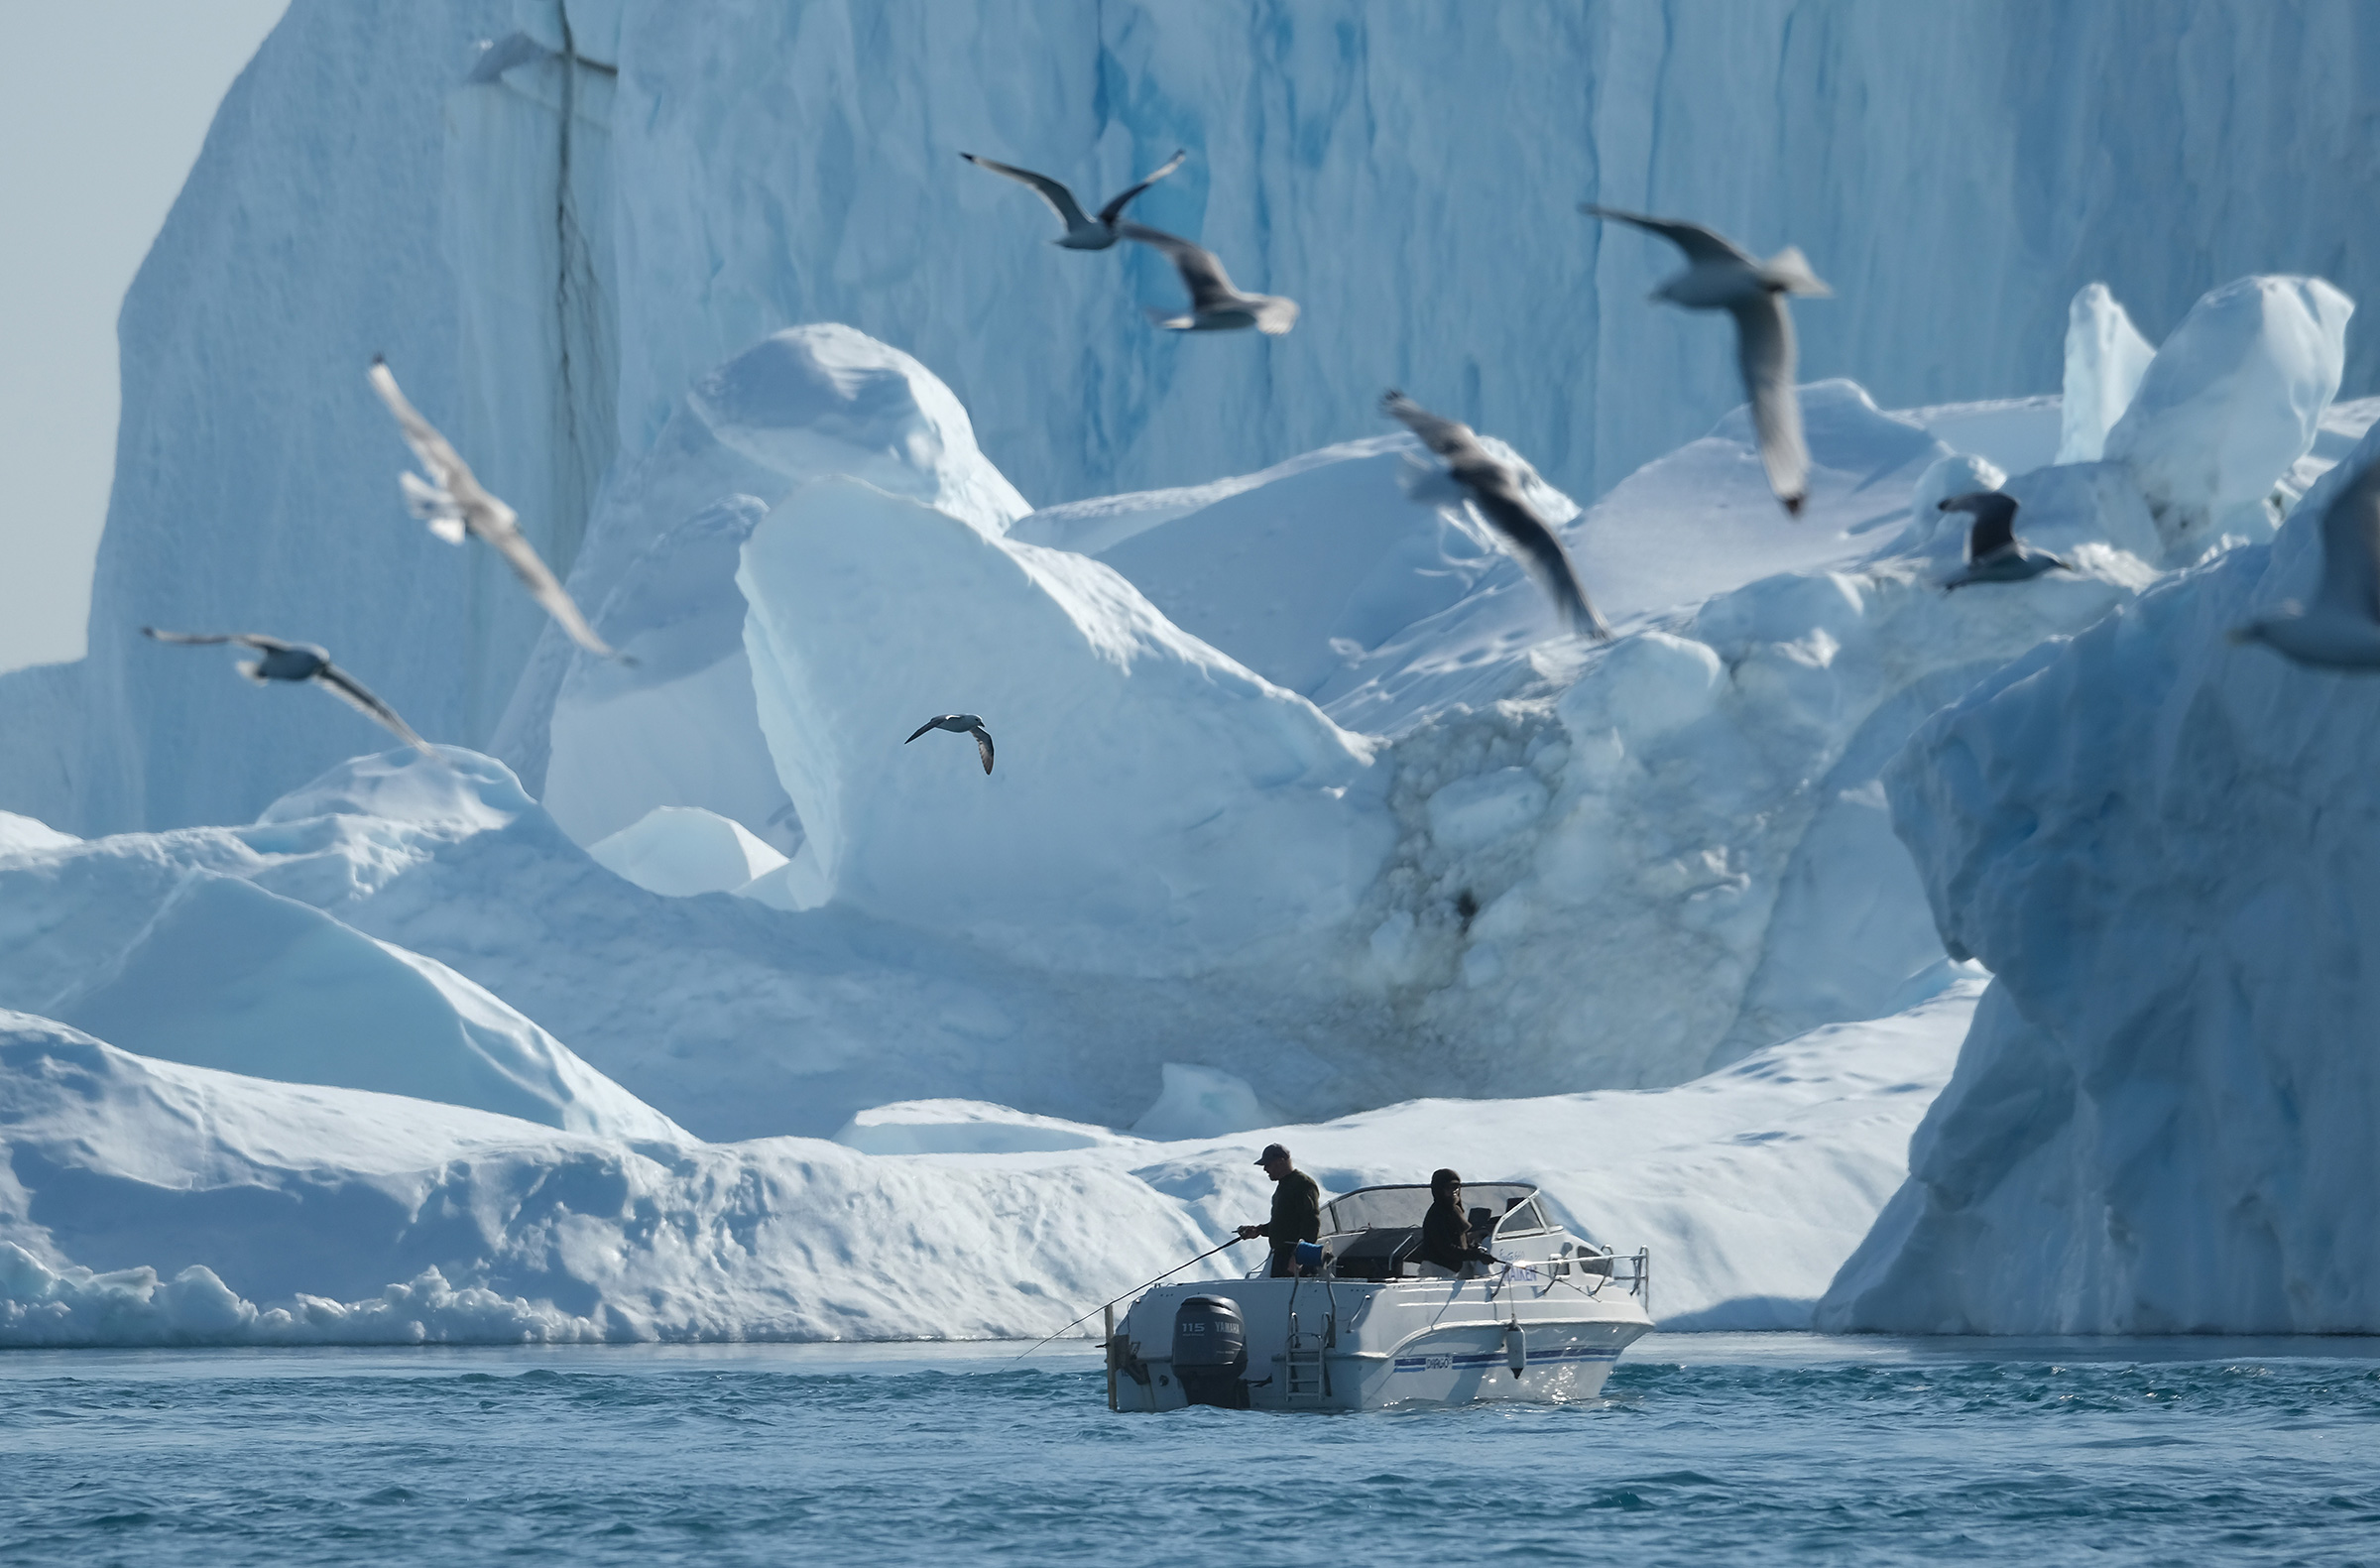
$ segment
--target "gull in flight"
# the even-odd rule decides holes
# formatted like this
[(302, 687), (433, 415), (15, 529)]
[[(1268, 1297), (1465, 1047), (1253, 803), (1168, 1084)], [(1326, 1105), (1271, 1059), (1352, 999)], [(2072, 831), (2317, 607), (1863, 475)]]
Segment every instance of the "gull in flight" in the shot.
[(1384, 396), (1382, 410), (1409, 428), (1428, 448), (1448, 462), (1448, 476), (1460, 485), (1485, 519), (1553, 599), (1569, 631), (1607, 641), (1612, 633), (1593, 607), (1560, 541), (1527, 504), (1515, 470), (1487, 451), (1469, 426), (1431, 413), (1394, 389)]
[(1145, 313), (1161, 329), (1189, 331), (1229, 330), (1252, 327), (1268, 335), (1286, 334), (1300, 314), (1297, 302), (1287, 298), (1242, 293), (1234, 286), (1215, 254), (1177, 235), (1126, 221), (1117, 228), (1122, 237), (1159, 249), (1173, 262), (1191, 298), (1188, 313), (1174, 315), (1150, 306)]
[(1694, 309), (1726, 308), (1736, 320), (1740, 369), (1747, 393), (1760, 455), (1771, 487), (1791, 515), (1798, 516), (1805, 499), (1810, 462), (1794, 388), (1795, 352), (1792, 324), (1782, 298), (1786, 295), (1830, 296), (1832, 291), (1818, 279), (1798, 248), (1789, 247), (1763, 263), (1714, 231), (1694, 223), (1656, 218), (1593, 204), (1583, 204), (1580, 210), (1598, 218), (1621, 221), (1668, 239), (1686, 254), (1688, 269), (1664, 282), (1651, 298)]
[(2322, 571), (2311, 608), (2284, 602), (2275, 614), (2258, 618), (2228, 634), (2233, 644), (2262, 643), (2298, 663), (2339, 670), (2380, 670), (2380, 462), (2373, 462), (2351, 481), (2331, 503), (2321, 518)]
[(1033, 172), (967, 153), (959, 155), (972, 164), (1030, 186), (1051, 207), (1066, 226), (1066, 234), (1051, 242), (1061, 247), (1087, 251), (1106, 250), (1119, 241), (1119, 221), (1126, 206), (1149, 186), (1173, 173), (1186, 159), (1186, 150), (1178, 150), (1168, 162), (1109, 201), (1094, 219), (1086, 216), (1070, 189), (1059, 181)]
[(994, 766), (994, 744), (980, 717), (972, 714), (951, 714), (934, 717), (913, 732), (904, 745), (932, 730), (940, 729), (956, 733), (973, 734), (984, 772), (989, 776)]
[(2074, 571), (2074, 566), (2062, 559), (2017, 542), (2013, 534), (2013, 520), (2019, 506), (2014, 499), (1997, 491), (1982, 491), (1944, 499), (1938, 507), (1944, 513), (1963, 512), (1972, 516), (1964, 569), (1944, 582), (1945, 591), (1979, 583), (2009, 583), (2027, 580), (2051, 570)]
[(620, 658), (590, 627), (569, 595), (518, 527), (516, 512), (482, 486), (446, 438), (409, 403), (384, 360), (376, 356), (369, 375), (372, 386), (395, 417), (404, 438), (429, 476), (402, 472), (401, 485), (415, 514), (426, 521), (434, 536), (460, 545), (467, 532), (477, 536), (504, 556), (533, 597), (577, 645), (601, 657)]
[(257, 651), (263, 658), (238, 663), (238, 672), (259, 685), (275, 681), (297, 683), (311, 682), (332, 693), (436, 762), (446, 762), (392, 707), (330, 662), (326, 651), (317, 646), (292, 643), (257, 634), (184, 634), (144, 627), (143, 634), (156, 641), (179, 645), (233, 644)]

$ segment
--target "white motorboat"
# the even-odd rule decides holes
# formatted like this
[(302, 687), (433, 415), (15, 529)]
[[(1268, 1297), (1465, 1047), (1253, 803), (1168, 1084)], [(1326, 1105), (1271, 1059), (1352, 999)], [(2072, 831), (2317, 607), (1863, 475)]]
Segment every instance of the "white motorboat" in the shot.
[(1649, 1253), (1619, 1255), (1579, 1242), (1548, 1218), (1533, 1185), (1500, 1183), (1467, 1186), (1473, 1233), (1499, 1262), (1460, 1275), (1415, 1261), (1431, 1196), (1425, 1185), (1363, 1188), (1323, 1205), (1323, 1237), (1307, 1275), (1162, 1284), (1142, 1294), (1107, 1336), (1110, 1408), (1149, 1412), (1202, 1404), (1242, 1408), (1368, 1409), (1399, 1404), (1510, 1400), (1556, 1401), (1596, 1397), (1622, 1349), (1649, 1330)]

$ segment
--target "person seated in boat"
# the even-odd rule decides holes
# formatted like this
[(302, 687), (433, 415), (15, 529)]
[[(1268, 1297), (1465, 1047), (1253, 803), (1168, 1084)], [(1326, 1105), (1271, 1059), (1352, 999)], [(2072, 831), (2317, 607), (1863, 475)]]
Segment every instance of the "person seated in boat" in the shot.
[(1466, 1275), (1473, 1264), (1491, 1264), (1497, 1261), (1476, 1242), (1462, 1206), (1462, 1185), (1459, 1173), (1447, 1167), (1434, 1171), (1431, 1178), (1432, 1203), (1423, 1220), (1421, 1244), (1415, 1256), (1419, 1262), (1454, 1275)]
[(1269, 1277), (1291, 1277), (1301, 1272), (1294, 1259), (1299, 1242), (1319, 1242), (1321, 1200), (1318, 1186), (1310, 1176), (1294, 1167), (1289, 1151), (1279, 1144), (1267, 1145), (1256, 1162), (1275, 1184), (1269, 1219), (1264, 1225), (1243, 1225), (1237, 1228), (1240, 1239), (1267, 1238), (1271, 1249)]

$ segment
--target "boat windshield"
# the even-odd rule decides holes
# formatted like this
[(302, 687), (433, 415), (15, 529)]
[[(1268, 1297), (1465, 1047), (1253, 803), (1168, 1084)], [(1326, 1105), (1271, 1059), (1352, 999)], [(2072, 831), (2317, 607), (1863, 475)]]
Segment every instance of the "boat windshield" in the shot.
[[(1325, 1236), (1347, 1235), (1374, 1229), (1419, 1228), (1431, 1204), (1431, 1191), (1425, 1184), (1362, 1188), (1324, 1204), (1323, 1231)], [(1463, 1187), (1464, 1209), (1485, 1208), (1499, 1220), (1534, 1195), (1537, 1188), (1525, 1183), (1477, 1183)], [(1535, 1230), (1545, 1228), (1531, 1205), (1526, 1229)]]

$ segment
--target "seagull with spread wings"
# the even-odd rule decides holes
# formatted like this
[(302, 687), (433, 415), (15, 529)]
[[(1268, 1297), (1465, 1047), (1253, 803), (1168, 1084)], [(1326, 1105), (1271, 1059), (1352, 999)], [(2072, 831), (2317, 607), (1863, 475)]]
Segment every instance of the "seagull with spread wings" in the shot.
[(969, 163), (1027, 185), (1040, 195), (1066, 226), (1066, 233), (1050, 243), (1066, 248), (1087, 251), (1107, 250), (1119, 241), (1119, 222), (1127, 205), (1154, 183), (1172, 174), (1186, 159), (1186, 150), (1178, 150), (1168, 162), (1109, 201), (1094, 218), (1086, 216), (1069, 187), (1047, 176), (967, 153), (959, 155)]
[(2228, 634), (2234, 644), (2261, 643), (2300, 664), (2338, 670), (2380, 671), (2380, 461), (2374, 461), (2342, 489), (2323, 514), (2320, 523), (2322, 553), (2321, 577), (2310, 608), (2290, 601), (2278, 607), (2278, 613), (2259, 617)]
[(1187, 313), (1170, 313), (1152, 306), (1145, 311), (1153, 323), (1166, 330), (1194, 331), (1231, 330), (1252, 327), (1267, 335), (1283, 335), (1292, 328), (1300, 311), (1296, 302), (1287, 298), (1244, 293), (1233, 285), (1216, 255), (1185, 238), (1129, 221), (1118, 226), (1122, 237), (1152, 247), (1170, 258), (1191, 298)]
[(2019, 505), (2014, 499), (1998, 491), (1982, 491), (1947, 498), (1938, 504), (1942, 513), (1968, 513), (1973, 519), (1968, 541), (1966, 563), (1963, 570), (1943, 582), (1946, 591), (1972, 584), (2020, 582), (2053, 570), (2075, 570), (2069, 562), (2016, 541), (2012, 525)]
[(984, 772), (988, 775), (993, 772), (995, 754), (993, 741), (979, 716), (971, 714), (948, 714), (930, 719), (910, 735), (904, 745), (933, 730), (943, 730), (955, 733), (972, 734), (976, 740), (979, 756)]
[(578, 646), (604, 658), (620, 658), (591, 628), (563, 586), (519, 528), (516, 512), (482, 486), (449, 441), (408, 402), (384, 360), (376, 356), (369, 374), (370, 382), (398, 422), (403, 437), (426, 471), (426, 478), (407, 470), (401, 474), (401, 485), (415, 514), (426, 521), (433, 535), (459, 545), (468, 532), (491, 545), (507, 560), (532, 596)]
[(1527, 503), (1514, 468), (1490, 454), (1468, 425), (1433, 414), (1394, 389), (1384, 396), (1382, 410), (1410, 429), (1430, 450), (1448, 462), (1448, 476), (1462, 487), (1471, 503), (1554, 601), (1567, 629), (1600, 640), (1608, 640), (1612, 633), (1591, 604), (1563, 543)]
[(235, 645), (257, 651), (263, 658), (238, 663), (237, 671), (258, 685), (271, 682), (313, 683), (340, 698), (434, 761), (445, 762), (392, 707), (330, 662), (327, 652), (318, 646), (293, 643), (258, 634), (187, 634), (143, 627), (143, 635), (160, 642), (178, 645)]
[(1694, 309), (1728, 309), (1736, 322), (1739, 363), (1761, 459), (1772, 489), (1791, 515), (1798, 516), (1806, 497), (1810, 463), (1795, 387), (1795, 342), (1784, 295), (1830, 296), (1832, 291), (1816, 276), (1798, 248), (1789, 247), (1763, 263), (1711, 229), (1689, 222), (1657, 218), (1594, 204), (1583, 204), (1580, 210), (1595, 217), (1627, 223), (1673, 242), (1686, 256), (1688, 268), (1664, 282), (1651, 298)]

